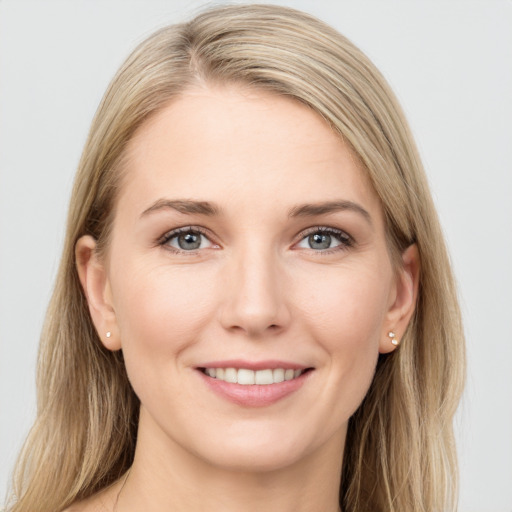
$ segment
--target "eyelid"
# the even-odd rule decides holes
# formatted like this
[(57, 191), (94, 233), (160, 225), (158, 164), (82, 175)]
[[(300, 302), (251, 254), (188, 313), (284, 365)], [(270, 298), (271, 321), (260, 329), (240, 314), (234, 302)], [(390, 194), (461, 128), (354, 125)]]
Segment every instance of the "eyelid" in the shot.
[(210, 232), (204, 228), (199, 226), (189, 225), (178, 227), (168, 231), (163, 235), (157, 239), (157, 245), (161, 246), (170, 251), (176, 254), (184, 254), (193, 255), (204, 249), (187, 250), (187, 251), (178, 249), (167, 244), (171, 239), (183, 233), (196, 232), (204, 236), (214, 246), (219, 247), (219, 244), (214, 241), (212, 236)]
[[(332, 235), (339, 240), (340, 244), (330, 249), (318, 250), (310, 248), (309, 251), (318, 254), (328, 254), (339, 251), (346, 250), (355, 245), (355, 239), (346, 231), (341, 229), (323, 225), (313, 226), (302, 231), (297, 236), (297, 241), (292, 245), (295, 246), (311, 234), (318, 233), (326, 233)], [(169, 230), (157, 240), (157, 244), (161, 246), (165, 246), (166, 250), (179, 254), (183, 254), (194, 255), (205, 248), (186, 251), (178, 249), (172, 246), (166, 245), (168, 241), (182, 233), (196, 232), (204, 236), (214, 246), (221, 247), (214, 239), (210, 231), (200, 226), (190, 225), (186, 225)]]
[(328, 249), (322, 250), (308, 249), (313, 253), (322, 255), (331, 254), (338, 251), (346, 250), (356, 244), (355, 239), (348, 233), (344, 230), (328, 226), (317, 225), (319, 226), (314, 226), (303, 231), (298, 235), (298, 240), (294, 244), (294, 246), (298, 244), (311, 234), (318, 233), (324, 233), (333, 235), (340, 241), (340, 245)]
[(301, 239), (310, 234), (318, 232), (324, 232), (333, 233), (345, 238), (349, 239), (353, 239), (351, 235), (344, 230), (330, 226), (322, 225), (317, 225), (306, 229), (300, 232), (298, 236)]

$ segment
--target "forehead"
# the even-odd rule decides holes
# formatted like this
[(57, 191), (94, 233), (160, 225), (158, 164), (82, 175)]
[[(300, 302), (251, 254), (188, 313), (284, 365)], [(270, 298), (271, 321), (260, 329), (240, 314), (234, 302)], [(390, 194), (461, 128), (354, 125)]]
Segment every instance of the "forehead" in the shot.
[(380, 203), (363, 168), (352, 151), (318, 114), (299, 102), (276, 94), (234, 86), (191, 89), (171, 102), (144, 124), (128, 144), (124, 183), (120, 196), (141, 211), (148, 207), (148, 203), (161, 197), (188, 198), (225, 203), (244, 210), (261, 211), (285, 204), (346, 199), (364, 203), (366, 208), (380, 210)]

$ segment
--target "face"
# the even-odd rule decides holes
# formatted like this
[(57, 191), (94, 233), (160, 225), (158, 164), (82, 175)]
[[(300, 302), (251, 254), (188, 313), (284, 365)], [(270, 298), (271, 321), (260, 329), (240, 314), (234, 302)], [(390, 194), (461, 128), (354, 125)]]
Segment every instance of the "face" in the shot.
[(348, 420), (360, 404), (372, 380), (379, 352), (393, 349), (387, 334), (403, 316), (401, 281), (393, 271), (387, 248), (381, 205), (356, 158), (336, 134), (310, 109), (285, 97), (233, 87), (194, 89), (179, 97), (141, 127), (129, 144), (123, 187), (119, 194), (110, 247), (104, 261), (91, 264), (88, 294), (94, 321), (105, 344), (112, 349), (122, 348), (129, 378), (142, 403), (139, 438), (158, 446), (157, 450), (179, 450), (211, 465), (234, 468), (278, 469), (343, 445)]

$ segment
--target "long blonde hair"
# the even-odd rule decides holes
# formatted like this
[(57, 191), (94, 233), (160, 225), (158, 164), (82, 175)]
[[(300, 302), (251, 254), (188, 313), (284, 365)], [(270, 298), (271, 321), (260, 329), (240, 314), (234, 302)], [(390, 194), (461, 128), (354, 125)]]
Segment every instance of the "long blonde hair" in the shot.
[(407, 246), (416, 242), (421, 260), (420, 288), (417, 309), (398, 350), (380, 358), (370, 391), (349, 423), (339, 501), (344, 512), (443, 512), (456, 510), (457, 472), (452, 421), (462, 390), (464, 375), (464, 341), (454, 282), (442, 234), (422, 166), (404, 115), (385, 80), (362, 52), (332, 28), (308, 15), (289, 8), (266, 5), (221, 6), (204, 12), (191, 21), (161, 29), (137, 47), (115, 76), (98, 109), (79, 166), (70, 205), (64, 251), (41, 340), (38, 373), (38, 415), (17, 464), (10, 512), (55, 512), (95, 493), (119, 478), (132, 464), (136, 440), (139, 403), (127, 379), (121, 351), (113, 353), (104, 349), (94, 329), (75, 268), (74, 247), (80, 235), (92, 234), (101, 248), (107, 247), (126, 144), (145, 120), (194, 83), (239, 83), (285, 95), (310, 106), (350, 145), (365, 167), (385, 211), (389, 246), (396, 259)]

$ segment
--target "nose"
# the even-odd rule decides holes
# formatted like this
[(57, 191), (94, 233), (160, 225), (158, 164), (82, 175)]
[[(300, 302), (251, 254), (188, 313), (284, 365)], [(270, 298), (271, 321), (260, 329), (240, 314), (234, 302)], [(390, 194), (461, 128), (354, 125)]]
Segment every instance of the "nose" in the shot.
[(263, 337), (283, 331), (288, 325), (290, 321), (290, 314), (284, 290), (283, 273), (276, 260), (276, 256), (267, 251), (259, 251), (255, 247), (234, 257), (230, 263), (223, 295), (224, 299), (220, 309), (220, 321), (223, 327), (232, 332), (242, 333), (249, 337), (256, 338)]

